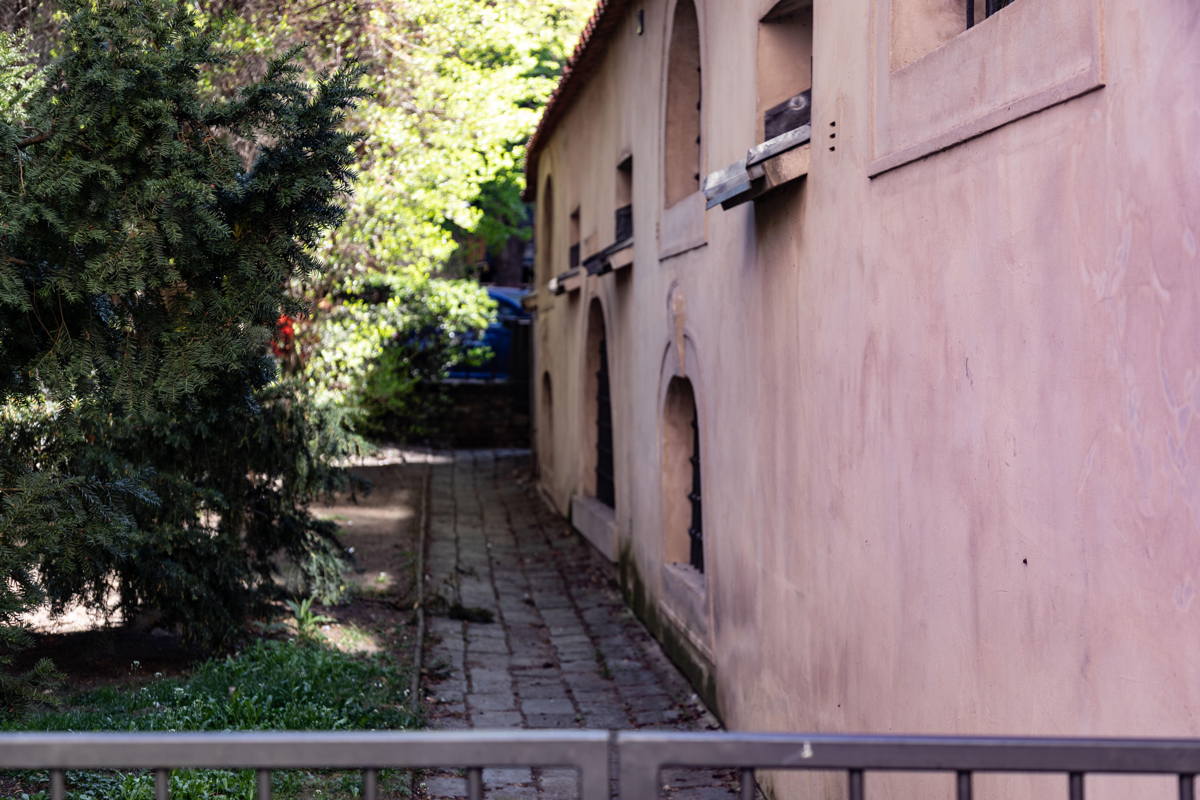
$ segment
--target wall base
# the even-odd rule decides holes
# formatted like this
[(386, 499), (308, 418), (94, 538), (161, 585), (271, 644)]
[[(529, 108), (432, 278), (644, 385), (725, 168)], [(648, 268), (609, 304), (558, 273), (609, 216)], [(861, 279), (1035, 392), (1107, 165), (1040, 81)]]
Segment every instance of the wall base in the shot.
[(617, 553), (617, 536), (614, 510), (593, 497), (574, 495), (571, 501), (570, 519), (574, 528), (611, 562), (615, 562)]

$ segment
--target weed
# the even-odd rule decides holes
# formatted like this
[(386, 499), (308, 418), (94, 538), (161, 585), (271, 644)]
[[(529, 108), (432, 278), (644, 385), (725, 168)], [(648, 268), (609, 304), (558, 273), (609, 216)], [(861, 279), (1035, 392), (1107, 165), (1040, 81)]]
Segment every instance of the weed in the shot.
[(328, 616), (314, 612), (312, 608), (313, 598), (309, 597), (298, 602), (289, 599), (286, 602), (295, 619), (298, 635), (303, 639), (312, 639), (316, 638), (321, 625), (336, 621)]

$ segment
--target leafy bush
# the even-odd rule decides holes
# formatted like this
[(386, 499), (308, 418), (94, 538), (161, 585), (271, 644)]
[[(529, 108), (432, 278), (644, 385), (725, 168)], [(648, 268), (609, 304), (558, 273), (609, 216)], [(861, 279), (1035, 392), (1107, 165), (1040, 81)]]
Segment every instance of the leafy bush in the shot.
[(442, 413), (444, 400), (438, 382), (456, 363), (480, 363), (487, 354), (485, 349), (471, 344), (471, 335), (487, 328), (496, 307), (483, 288), (471, 281), (422, 278), (395, 279), (385, 275), (375, 275), (352, 294), (346, 295), (320, 324), (319, 341), (305, 367), (305, 377), (327, 403), (355, 410), (357, 428), (367, 432), (410, 438), (422, 436), (428, 429), (428, 421)]

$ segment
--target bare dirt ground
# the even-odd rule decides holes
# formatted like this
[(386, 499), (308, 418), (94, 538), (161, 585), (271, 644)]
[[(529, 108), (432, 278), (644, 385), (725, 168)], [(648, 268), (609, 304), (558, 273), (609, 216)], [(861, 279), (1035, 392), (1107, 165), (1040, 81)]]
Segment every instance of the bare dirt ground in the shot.
[[(354, 473), (370, 482), (371, 490), (337, 497), (331, 503), (312, 507), (316, 515), (337, 521), (341, 528), (340, 541), (351, 550), (352, 567), (345, 575), (351, 591), (350, 601), (344, 605), (314, 607), (313, 611), (335, 620), (322, 626), (324, 635), (339, 649), (368, 652), (389, 649), (406, 667), (415, 645), (414, 603), (416, 548), (420, 538), (421, 505), (428, 466), (411, 462), (401, 450), (384, 447), (374, 457), (352, 467)], [(52, 660), (65, 678), (65, 691), (72, 692), (109, 684), (184, 673), (197, 662), (213, 655), (185, 647), (175, 635), (159, 629), (141, 630), (81, 609), (69, 609), (66, 615), (52, 617), (43, 612), (29, 619), (34, 633), (32, 646), (17, 654), (11, 669), (22, 672), (44, 657)], [(277, 619), (291, 625), (290, 613), (280, 605)], [(272, 620), (264, 619), (246, 632), (251, 636)]]
[(340, 539), (351, 552), (354, 567), (347, 573), (352, 599), (347, 605), (320, 608), (321, 612), (337, 621), (323, 627), (323, 634), (341, 649), (365, 651), (391, 650), (406, 666), (415, 646), (416, 564), (421, 538), (422, 508), (428, 469), (425, 464), (412, 462), (411, 455), (394, 448), (382, 448), (376, 457), (353, 468), (354, 474), (371, 482), (369, 493), (339, 497), (333, 503), (313, 508), (318, 515), (336, 521), (341, 528)]

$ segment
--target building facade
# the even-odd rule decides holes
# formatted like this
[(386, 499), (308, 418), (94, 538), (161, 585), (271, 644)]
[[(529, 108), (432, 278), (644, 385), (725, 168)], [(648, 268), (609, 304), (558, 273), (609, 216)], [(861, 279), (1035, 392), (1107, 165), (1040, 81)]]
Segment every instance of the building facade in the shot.
[(730, 728), (851, 732), (1200, 735), (1200, 387), (1200, 3), (1184, 0), (607, 0), (601, 3), (530, 146), (529, 188), (537, 203), (535, 423), (540, 479), (548, 499), (619, 568), (628, 599)]

